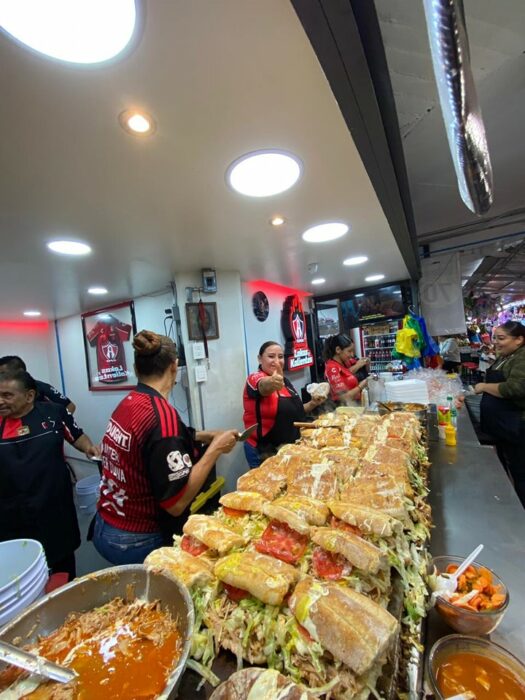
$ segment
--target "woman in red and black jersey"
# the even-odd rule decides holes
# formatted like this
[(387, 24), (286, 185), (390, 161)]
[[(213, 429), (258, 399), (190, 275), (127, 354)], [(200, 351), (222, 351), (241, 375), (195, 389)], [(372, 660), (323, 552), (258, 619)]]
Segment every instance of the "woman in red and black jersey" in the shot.
[(330, 397), (334, 402), (346, 404), (359, 400), (361, 396), (361, 391), (367, 384), (366, 378), (359, 380), (357, 374), (368, 366), (368, 359), (356, 360), (355, 355), (355, 347), (352, 339), (343, 333), (326, 338), (324, 350), (325, 362), (325, 377), (330, 386)]
[[(150, 551), (171, 542), (171, 536), (179, 524), (176, 519), (185, 514), (190, 504), (202, 487), (220, 455), (232, 450), (239, 434), (235, 431), (196, 431), (186, 426), (168, 400), (176, 379), (178, 364), (176, 346), (170, 338), (147, 331), (142, 331), (134, 337), (135, 369), (139, 382), (136, 388), (121, 401), (110, 418), (102, 443), (103, 472), (94, 530), (93, 541), (100, 554), (114, 564), (141, 563)], [(205, 443), (209, 446), (199, 459), (197, 443)]]
[(267, 341), (260, 348), (258, 357), (259, 365), (258, 371), (249, 375), (246, 382), (243, 395), (244, 415), (244, 426), (248, 426), (258, 423), (257, 431), (244, 442), (246, 458), (250, 467), (258, 467), (263, 459), (275, 453), (282, 444), (294, 442), (300, 436), (298, 428), (294, 427), (294, 422), (305, 421), (306, 414), (322, 403), (325, 399), (314, 399), (303, 405), (302, 401), (291, 383), (284, 375), (284, 352), (282, 346), (274, 341)]

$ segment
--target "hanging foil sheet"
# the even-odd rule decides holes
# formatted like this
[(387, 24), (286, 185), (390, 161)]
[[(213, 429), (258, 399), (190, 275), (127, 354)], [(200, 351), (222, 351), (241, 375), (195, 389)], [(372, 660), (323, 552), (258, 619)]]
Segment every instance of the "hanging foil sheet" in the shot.
[(488, 211), (493, 201), (493, 186), (492, 169), (485, 130), (471, 68), (469, 48), (462, 0), (423, 0), (434, 70), (442, 112), (461, 197), (466, 206), (473, 212), (480, 215)]

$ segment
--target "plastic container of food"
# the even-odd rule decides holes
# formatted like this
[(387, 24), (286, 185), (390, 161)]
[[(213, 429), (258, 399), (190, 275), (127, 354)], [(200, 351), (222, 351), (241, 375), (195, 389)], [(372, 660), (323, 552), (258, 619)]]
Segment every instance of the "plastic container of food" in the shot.
[[(491, 573), (493, 585), (501, 587), (501, 592), (505, 597), (503, 604), (494, 610), (483, 610), (477, 611), (458, 606), (438, 596), (436, 600), (435, 607), (441, 616), (450, 627), (458, 632), (471, 635), (486, 635), (491, 633), (500, 623), (508, 607), (510, 598), (508, 589), (498, 575), (488, 567), (475, 561), (471, 564), (477, 569), (483, 567)], [(464, 557), (454, 556), (438, 556), (433, 559), (432, 563), (439, 574), (446, 572), (448, 564), (459, 565), (464, 561)]]
[[(509, 651), (498, 645), (485, 639), (457, 634), (452, 634), (439, 639), (432, 647), (427, 659), (427, 675), (430, 686), (436, 700), (443, 700), (461, 692), (470, 691), (481, 700), (488, 698), (492, 700), (502, 697), (512, 697), (516, 700), (523, 700), (525, 696), (525, 665)], [(478, 665), (472, 667), (476, 670), (470, 677), (461, 674), (461, 666), (466, 660), (470, 665), (481, 659), (482, 662), (487, 662), (488, 673)], [(515, 683), (517, 688), (516, 694), (506, 695), (502, 693), (504, 681)], [(457, 687), (450, 681), (450, 677), (460, 680)]]

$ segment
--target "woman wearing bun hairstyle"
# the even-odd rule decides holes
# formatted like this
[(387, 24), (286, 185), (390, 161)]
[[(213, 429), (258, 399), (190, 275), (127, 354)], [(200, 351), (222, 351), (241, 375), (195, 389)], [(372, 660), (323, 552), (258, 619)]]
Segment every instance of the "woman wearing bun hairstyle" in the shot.
[(260, 348), (258, 357), (259, 365), (258, 370), (248, 376), (243, 393), (244, 417), (244, 424), (246, 428), (257, 422), (259, 428), (244, 442), (246, 458), (250, 467), (258, 467), (263, 459), (274, 454), (281, 445), (294, 442), (300, 437), (299, 429), (294, 426), (294, 422), (306, 420), (306, 414), (324, 402), (324, 398), (316, 398), (303, 405), (302, 401), (292, 384), (284, 375), (284, 354), (283, 347), (275, 341), (266, 341)]
[[(94, 544), (100, 554), (114, 564), (141, 563), (150, 552), (165, 543), (171, 544), (171, 536), (178, 528), (177, 518), (186, 514), (188, 507), (202, 487), (220, 455), (233, 449), (238, 435), (236, 431), (196, 431), (186, 426), (168, 400), (171, 391), (176, 382), (178, 363), (176, 346), (169, 337), (143, 330), (134, 337), (135, 370), (139, 383), (118, 405), (110, 418), (102, 443), (102, 480), (94, 527)], [(198, 457), (196, 442), (209, 444), (202, 457)]]
[(485, 381), (475, 385), (474, 390), (477, 394), (482, 394), (481, 405), (481, 429), (495, 438), (498, 455), (514, 483), (515, 491), (525, 507), (525, 462), (523, 456), (525, 440), (525, 326), (518, 322), (508, 321), (494, 329), (493, 337), (497, 358), (487, 371)]
[(325, 361), (325, 377), (330, 385), (330, 398), (336, 402), (346, 403), (360, 400), (362, 389), (368, 385), (366, 377), (360, 380), (356, 374), (368, 366), (368, 359), (355, 359), (355, 347), (351, 338), (344, 334), (337, 334), (326, 339), (324, 351)]

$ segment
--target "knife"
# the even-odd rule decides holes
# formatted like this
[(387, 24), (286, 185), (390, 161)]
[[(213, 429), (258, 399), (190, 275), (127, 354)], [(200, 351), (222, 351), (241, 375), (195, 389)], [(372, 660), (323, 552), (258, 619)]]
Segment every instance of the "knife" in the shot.
[(257, 428), (259, 423), (255, 423), (247, 428), (242, 432), (238, 433), (237, 440), (237, 441), (242, 442), (246, 440)]
[(77, 677), (77, 673), (72, 669), (61, 666), (37, 655), (25, 651), (17, 647), (0, 640), (0, 661), (8, 663), (40, 676), (63, 683), (67, 683)]

